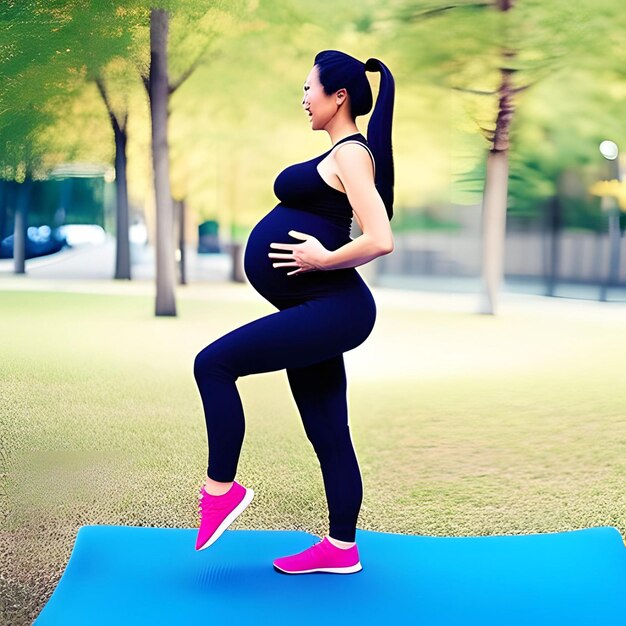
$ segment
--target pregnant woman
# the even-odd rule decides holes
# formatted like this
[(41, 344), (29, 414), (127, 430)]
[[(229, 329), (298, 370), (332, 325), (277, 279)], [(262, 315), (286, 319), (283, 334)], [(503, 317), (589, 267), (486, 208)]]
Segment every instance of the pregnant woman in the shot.
[[(354, 573), (362, 569), (355, 540), (357, 520), (363, 496), (362, 482), (348, 424), (347, 387), (343, 354), (364, 342), (373, 329), (376, 316), (375, 299), (355, 268), (393, 250), (392, 230), (394, 172), (391, 133), (395, 86), (392, 74), (382, 62), (371, 57), (366, 63), (339, 51), (329, 50), (318, 53), (304, 86), (303, 105), (314, 129), (328, 132), (333, 147), (311, 160), (285, 168), (276, 178), (273, 189), (280, 202), (251, 230), (244, 254), (244, 270), (252, 286), (279, 311), (239, 327), (208, 345), (195, 357), (194, 372), (205, 414), (209, 449), (207, 475), (199, 499), (200, 526), (195, 549), (210, 547), (251, 502), (254, 493), (234, 480), (246, 427), (236, 383), (237, 377), (284, 369), (306, 432), (320, 463), (329, 513), (329, 534), (301, 553), (275, 559), (274, 568), (280, 573), (299, 574), (315, 572)], [(368, 140), (359, 132), (354, 119), (371, 111), (373, 99), (366, 71), (380, 71), (380, 89), (368, 127)], [(363, 235), (350, 239), (351, 218), (355, 217)]]

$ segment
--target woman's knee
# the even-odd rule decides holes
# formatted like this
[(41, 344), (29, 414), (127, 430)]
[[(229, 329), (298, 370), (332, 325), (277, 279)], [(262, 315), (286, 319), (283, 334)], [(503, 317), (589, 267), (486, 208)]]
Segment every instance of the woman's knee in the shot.
[(226, 370), (225, 361), (223, 357), (223, 353), (218, 347), (217, 342), (213, 342), (200, 351), (195, 357), (193, 370), (194, 376), (197, 381), (207, 376), (212, 372), (222, 372)]

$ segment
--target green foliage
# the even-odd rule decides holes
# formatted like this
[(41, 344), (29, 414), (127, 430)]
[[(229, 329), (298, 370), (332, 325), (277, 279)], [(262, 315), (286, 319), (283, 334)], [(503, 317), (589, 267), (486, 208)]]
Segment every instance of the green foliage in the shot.
[[(25, 0), (4, 5), (1, 14), (0, 47), (3, 51), (1, 67), (4, 78), (0, 87), (0, 140), (7, 148), (0, 157), (5, 178), (13, 178), (20, 169), (26, 169), (37, 175), (45, 174), (44, 160), (49, 150), (43, 130), (50, 127), (71, 105), (72, 101), (84, 88), (84, 81), (96, 75), (109, 60), (117, 55), (126, 56), (132, 40), (125, 26), (126, 16), (123, 9), (107, 3), (108, 11), (102, 11), (103, 5), (82, 0), (57, 0), (53, 1)], [(90, 138), (84, 136), (80, 139), (87, 144)], [(106, 40), (106, 46), (97, 43)]]
[[(565, 169), (586, 168), (585, 180), (593, 181), (593, 167), (602, 167), (596, 145), (606, 137), (624, 143), (625, 53), (621, 41), (626, 19), (617, 0), (588, 3), (519, 1), (505, 14), (491, 2), (413, 2), (406, 0), (347, 2), (321, 0), (313, 7), (303, 0), (242, 0), (205, 3), (188, 0), (147, 1), (26, 0), (4, 3), (0, 12), (0, 143), (0, 176), (21, 181), (27, 174), (42, 177), (57, 163), (70, 160), (113, 161), (113, 141), (106, 109), (93, 83), (97, 76), (104, 81), (114, 112), (129, 119), (129, 184), (135, 204), (148, 204), (151, 175), (149, 113), (141, 77), (147, 75), (149, 59), (149, 18), (151, 6), (170, 10), (169, 67), (173, 85), (180, 85), (171, 98), (170, 139), (173, 195), (187, 198), (191, 211), (248, 227), (275, 203), (271, 181), (282, 166), (321, 153), (327, 146), (318, 133), (310, 133), (301, 109), (302, 83), (317, 51), (327, 48), (341, 49), (363, 60), (372, 55), (384, 60), (397, 78), (394, 141), (397, 208), (446, 202), (478, 203), (484, 184), (484, 165), (498, 107), (497, 90), (502, 66), (514, 69), (515, 109), (511, 130), (509, 210), (525, 216), (537, 214), (557, 190), (560, 173)], [(590, 206), (577, 212), (596, 211), (595, 198), (585, 198)], [(365, 133), (368, 116), (357, 121)]]
[[(601, 160), (597, 146), (603, 138), (618, 140), (625, 134), (622, 102), (626, 93), (623, 67), (625, 54), (621, 39), (626, 20), (620, 1), (606, 0), (598, 3), (573, 3), (563, 0), (547, 3), (537, 0), (514, 2), (510, 11), (504, 12), (498, 10), (495, 2), (394, 2), (394, 14), (399, 20), (395, 38), (404, 70), (423, 81), (444, 85), (456, 93), (452, 109), (453, 201), (462, 204), (474, 204), (480, 201), (484, 186), (486, 158), (495, 125), (502, 68), (513, 70), (513, 85), (517, 91), (511, 129), (509, 196), (509, 212), (521, 217), (538, 217), (553, 195), (559, 193), (558, 180), (562, 172), (570, 168), (586, 169), (585, 179), (590, 183), (600, 174)], [(594, 224), (600, 221), (597, 198), (590, 197), (583, 188), (577, 199), (563, 200), (572, 224)]]
[(400, 212), (394, 218), (394, 232), (425, 230), (432, 231), (457, 231), (460, 227), (459, 223), (438, 217), (433, 211), (428, 210), (420, 211), (412, 211), (407, 209)]

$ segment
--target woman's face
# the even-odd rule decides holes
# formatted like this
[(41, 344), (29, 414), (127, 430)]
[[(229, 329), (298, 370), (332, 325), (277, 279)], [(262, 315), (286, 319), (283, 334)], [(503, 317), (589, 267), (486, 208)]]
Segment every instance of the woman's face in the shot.
[(338, 106), (346, 102), (347, 96), (347, 90), (342, 88), (334, 94), (329, 96), (324, 91), (323, 87), (319, 81), (319, 75), (317, 66), (313, 66), (307, 77), (304, 86), (304, 95), (302, 104), (308, 114), (314, 130), (320, 129), (324, 129), (328, 123), (336, 114), (338, 110)]

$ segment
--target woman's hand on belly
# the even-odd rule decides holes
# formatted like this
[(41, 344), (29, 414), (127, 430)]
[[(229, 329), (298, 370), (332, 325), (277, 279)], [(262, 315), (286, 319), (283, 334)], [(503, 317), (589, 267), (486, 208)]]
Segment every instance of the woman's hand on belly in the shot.
[(290, 266), (297, 266), (296, 270), (287, 273), (287, 276), (317, 270), (325, 270), (330, 251), (326, 249), (318, 239), (313, 236), (293, 230), (287, 233), (294, 238), (303, 240), (303, 243), (296, 244), (282, 243), (271, 243), (269, 247), (284, 250), (291, 251), (287, 253), (281, 253), (271, 252), (267, 255), (271, 258), (281, 259), (285, 262), (279, 263), (273, 263), (273, 268), (280, 268)]

